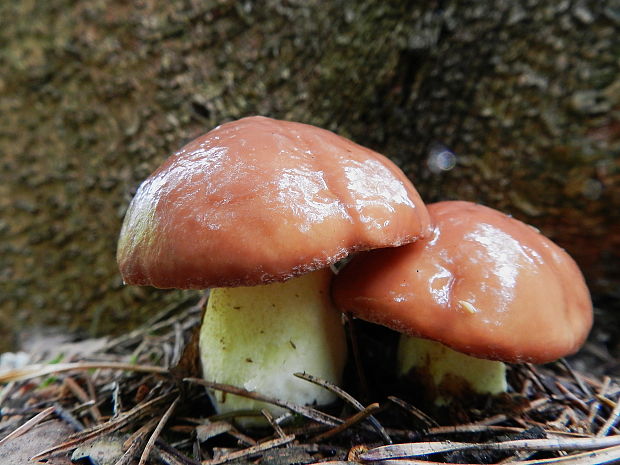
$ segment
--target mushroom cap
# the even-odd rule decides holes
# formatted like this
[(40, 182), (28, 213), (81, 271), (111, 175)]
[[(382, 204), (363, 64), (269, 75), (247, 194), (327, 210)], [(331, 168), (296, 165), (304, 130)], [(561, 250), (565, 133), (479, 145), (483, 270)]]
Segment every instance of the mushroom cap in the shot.
[(431, 235), (417, 242), (395, 249), (376, 250), (356, 256), (334, 279), (332, 290), (337, 307), (363, 319), (383, 325), (404, 333), (438, 341), (456, 350), (476, 357), (511, 362), (545, 363), (574, 352), (582, 345), (592, 325), (592, 306), (588, 289), (577, 265), (566, 252), (532, 227), (490, 208), (464, 201), (446, 201), (427, 206), (435, 228)]
[(326, 130), (300, 123), (280, 121), (262, 117), (250, 117), (222, 125), (190, 142), (169, 158), (141, 184), (127, 211), (118, 242), (117, 259), (125, 283), (165, 288), (200, 289), (209, 287), (246, 286), (278, 281), (328, 266), (354, 251), (403, 245), (430, 231), (428, 212), (415, 188), (395, 164), (385, 157)]

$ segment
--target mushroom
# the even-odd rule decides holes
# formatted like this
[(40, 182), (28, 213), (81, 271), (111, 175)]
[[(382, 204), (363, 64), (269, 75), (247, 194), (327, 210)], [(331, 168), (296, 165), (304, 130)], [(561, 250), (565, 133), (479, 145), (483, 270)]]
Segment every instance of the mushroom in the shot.
[(432, 234), (421, 240), (399, 248), (377, 250), (358, 255), (338, 274), (333, 283), (333, 297), (337, 307), (365, 320), (383, 325), (403, 333), (399, 343), (398, 366), (401, 375), (414, 371), (417, 376), (425, 376), (424, 384), (431, 387), (430, 395), (439, 404), (450, 402), (464, 385), (479, 393), (498, 393), (506, 390), (505, 363), (546, 363), (577, 351), (586, 338), (592, 323), (592, 304), (583, 276), (575, 263), (566, 252), (532, 227), (490, 208), (464, 201), (447, 201), (428, 205), (433, 226)]
[[(117, 257), (123, 279), (128, 283), (162, 288), (211, 289), (199, 340), (203, 376), (210, 381), (232, 385), (300, 404), (327, 404), (334, 398), (329, 391), (293, 376), (293, 372), (307, 372), (338, 384), (347, 352), (339, 311), (335, 311), (328, 292), (332, 276), (329, 266), (355, 251), (397, 246), (411, 242), (430, 229), (428, 213), (416, 190), (396, 165), (383, 156), (328, 131), (308, 125), (259, 117), (250, 117), (222, 125), (192, 141), (165, 161), (139, 188), (128, 209), (120, 235)], [(264, 408), (265, 404), (237, 396), (211, 393), (218, 412)]]

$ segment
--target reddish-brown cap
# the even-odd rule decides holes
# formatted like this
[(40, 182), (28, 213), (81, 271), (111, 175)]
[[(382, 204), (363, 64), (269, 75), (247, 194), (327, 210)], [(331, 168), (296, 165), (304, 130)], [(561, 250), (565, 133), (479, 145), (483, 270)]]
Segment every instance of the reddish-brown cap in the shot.
[(299, 123), (279, 121), (262, 117), (250, 117), (222, 125), (189, 143), (163, 163), (139, 188), (128, 209), (120, 235), (117, 258), (122, 276), (126, 283), (167, 288), (201, 288), (259, 284), (281, 280), (327, 266), (354, 251), (403, 245), (430, 231), (428, 213), (416, 190), (396, 165), (385, 157), (326, 130)]
[(336, 277), (333, 284), (333, 294), (337, 307), (368, 321), (378, 323), (410, 335), (436, 340), (458, 351), (478, 357), (513, 362), (544, 363), (574, 352), (582, 345), (592, 324), (592, 307), (589, 293), (580, 270), (567, 253), (532, 227), (490, 208), (467, 202), (451, 201), (432, 204), (428, 208), (435, 229), (429, 237), (400, 248), (371, 251), (355, 257)]

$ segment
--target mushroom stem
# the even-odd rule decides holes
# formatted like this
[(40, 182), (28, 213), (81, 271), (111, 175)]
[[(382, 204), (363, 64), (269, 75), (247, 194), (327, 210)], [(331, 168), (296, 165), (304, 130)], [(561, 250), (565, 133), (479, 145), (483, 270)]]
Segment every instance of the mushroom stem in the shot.
[[(329, 269), (323, 269), (281, 282), (250, 287), (218, 288), (211, 290), (201, 330), (199, 346), (204, 378), (210, 381), (232, 385), (298, 404), (326, 404), (336, 399), (330, 391), (293, 376), (294, 372), (306, 372), (336, 384), (340, 383), (346, 355), (346, 342), (339, 312), (333, 306), (328, 292), (332, 274)], [(216, 411), (223, 413), (241, 410), (257, 410), (267, 408), (276, 415), (284, 412), (281, 408), (250, 399), (219, 392), (210, 392)]]
[(478, 358), (455, 351), (436, 341), (403, 335), (400, 339), (398, 353), (398, 369), (401, 376), (411, 374), (428, 388), (428, 393), (438, 406), (449, 404), (453, 399), (465, 393), (492, 394), (498, 394), (507, 390), (506, 375), (506, 367), (503, 362)]

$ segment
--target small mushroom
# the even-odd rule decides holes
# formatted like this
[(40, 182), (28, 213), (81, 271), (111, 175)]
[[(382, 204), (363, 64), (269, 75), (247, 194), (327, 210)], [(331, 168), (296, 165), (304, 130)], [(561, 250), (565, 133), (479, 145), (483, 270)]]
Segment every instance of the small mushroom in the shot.
[[(356, 251), (404, 245), (430, 230), (428, 213), (415, 188), (392, 162), (383, 156), (328, 131), (308, 125), (259, 117), (249, 117), (220, 126), (184, 146), (141, 184), (129, 208), (120, 235), (117, 257), (121, 273), (126, 283), (164, 288), (198, 289), (211, 288), (199, 341), (204, 377), (211, 381), (229, 384), (301, 404), (326, 404), (334, 398), (327, 390), (292, 376), (304, 371), (338, 384), (346, 354), (346, 346), (339, 313), (334, 309), (329, 293), (331, 278), (330, 265)], [(264, 404), (232, 395), (212, 395), (218, 412), (263, 408)]]
[(338, 274), (333, 283), (334, 301), (339, 308), (365, 320), (383, 325), (403, 333), (399, 348), (399, 370), (402, 375), (414, 370), (428, 376), (438, 403), (448, 402), (453, 394), (451, 387), (465, 383), (478, 393), (498, 393), (506, 390), (505, 362), (546, 363), (577, 351), (586, 338), (592, 323), (592, 306), (589, 293), (580, 270), (566, 252), (532, 227), (490, 208), (464, 201), (446, 201), (427, 206), (434, 226), (431, 236), (403, 247), (371, 251), (357, 256)]

